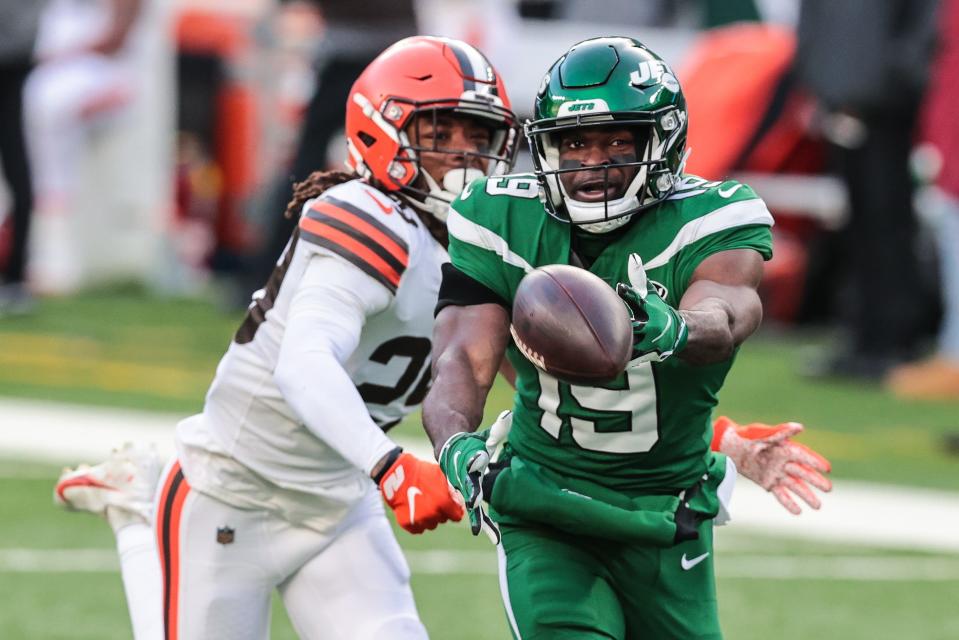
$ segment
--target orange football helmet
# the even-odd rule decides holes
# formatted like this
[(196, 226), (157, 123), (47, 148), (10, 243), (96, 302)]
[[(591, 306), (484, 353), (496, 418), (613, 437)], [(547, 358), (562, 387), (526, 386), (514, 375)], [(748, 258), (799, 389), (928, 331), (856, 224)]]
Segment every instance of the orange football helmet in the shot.
[[(447, 176), (431, 176), (420, 166), (419, 153), (448, 153), (483, 158), (487, 175), (506, 173), (512, 166), (519, 137), (516, 115), (512, 112), (502, 80), (484, 56), (469, 44), (449, 38), (416, 36), (401, 40), (384, 51), (359, 76), (349, 94), (345, 121), (348, 153), (347, 164), (358, 174), (384, 190), (401, 192), (415, 205), (445, 221), (448, 205), (471, 180), (484, 175), (479, 169), (466, 168), (448, 172)], [(431, 114), (434, 119), (443, 111), (479, 119), (492, 127), (491, 143), (488, 149), (471, 151), (422, 146), (407, 134), (406, 128), (418, 114)]]

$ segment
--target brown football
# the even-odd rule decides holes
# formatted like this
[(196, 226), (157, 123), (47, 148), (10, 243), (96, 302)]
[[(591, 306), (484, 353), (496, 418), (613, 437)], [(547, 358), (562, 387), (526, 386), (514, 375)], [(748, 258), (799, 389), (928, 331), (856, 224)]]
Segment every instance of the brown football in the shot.
[(547, 265), (528, 273), (520, 282), (513, 301), (511, 333), (519, 349), (534, 365), (558, 379), (574, 384), (596, 384), (610, 381), (624, 370), (632, 354), (632, 332), (630, 318), (625, 305), (612, 288), (594, 273), (569, 265)]

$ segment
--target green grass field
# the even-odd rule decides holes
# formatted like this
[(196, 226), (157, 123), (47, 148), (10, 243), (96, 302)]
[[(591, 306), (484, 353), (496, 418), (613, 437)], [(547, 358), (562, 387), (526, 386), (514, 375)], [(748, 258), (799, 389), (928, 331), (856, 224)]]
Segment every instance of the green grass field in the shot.
[[(729, 639), (949, 639), (959, 637), (959, 556), (793, 541), (721, 530), (717, 534), (720, 607), (725, 631)], [(206, 303), (152, 300), (133, 291), (92, 293), (80, 299), (44, 301), (35, 317), (0, 320), (0, 396), (190, 413), (198, 409), (216, 364), (238, 321), (237, 314), (223, 314)], [(810, 383), (794, 373), (806, 340), (765, 334), (746, 344), (723, 392), (721, 411), (741, 420), (801, 420), (810, 429), (801, 439), (831, 457), (835, 477), (945, 489), (959, 492), (959, 461), (939, 445), (945, 433), (959, 430), (959, 404), (902, 403), (874, 388), (844, 383)], [(29, 461), (6, 461), (0, 473), (0, 637), (5, 640), (61, 638), (130, 638), (130, 633), (109, 528), (95, 518), (55, 510), (49, 497), (58, 469)], [(413, 584), (421, 614), (434, 639), (483, 640), (509, 637), (499, 601), (494, 554), (486, 539), (474, 539), (459, 525), (418, 537), (398, 533), (414, 572)], [(275, 609), (273, 638), (295, 638), (280, 606)], [(490, 416), (508, 403), (508, 390), (497, 386), (487, 411)], [(397, 427), (405, 437), (419, 434), (415, 419)], [(876, 514), (876, 518), (894, 518), (897, 514)]]

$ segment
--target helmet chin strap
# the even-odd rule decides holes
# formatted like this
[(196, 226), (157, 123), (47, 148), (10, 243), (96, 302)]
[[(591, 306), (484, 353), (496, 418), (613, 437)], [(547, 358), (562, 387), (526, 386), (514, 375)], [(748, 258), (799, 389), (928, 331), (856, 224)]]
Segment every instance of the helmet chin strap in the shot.
[(418, 201), (414, 204), (419, 208), (431, 214), (444, 223), (448, 216), (450, 203), (474, 180), (481, 178), (487, 174), (476, 168), (449, 169), (443, 177), (442, 187), (426, 170), (421, 171), (429, 190), (429, 196), (423, 201)]
[[(565, 203), (570, 219), (574, 222), (585, 219), (594, 219), (608, 210), (608, 215), (617, 215), (622, 212), (637, 208), (639, 204), (638, 199), (635, 195), (630, 197), (624, 197), (608, 203), (604, 202), (586, 203), (566, 198)], [(600, 234), (608, 232), (623, 226), (631, 219), (631, 214), (599, 222), (576, 225), (588, 233)]]

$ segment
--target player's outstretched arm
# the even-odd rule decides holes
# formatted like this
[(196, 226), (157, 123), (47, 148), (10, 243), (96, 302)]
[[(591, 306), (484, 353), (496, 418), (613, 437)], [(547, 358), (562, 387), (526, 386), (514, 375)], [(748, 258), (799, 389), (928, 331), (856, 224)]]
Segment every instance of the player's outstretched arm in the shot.
[(423, 404), (424, 427), (434, 446), (435, 455), (451, 485), (462, 495), (469, 514), (471, 529), (475, 536), (484, 528), (486, 517), (481, 508), (482, 494), (480, 479), (489, 462), (486, 438), (474, 432), (481, 422), (486, 398), (502, 361), (509, 337), (509, 321), (506, 309), (499, 304), (478, 304), (466, 306), (446, 306), (437, 316), (433, 334), (433, 384)]
[(335, 256), (317, 255), (312, 257), (291, 303), (286, 328), (274, 372), (274, 379), (285, 400), (312, 433), (373, 479), (379, 486), (386, 502), (396, 513), (398, 524), (411, 533), (419, 533), (448, 520), (460, 520), (463, 513), (438, 466), (403, 453), (372, 419), (344, 364), (359, 343), (365, 319), (386, 307), (391, 300), (387, 290), (359, 269)]
[(485, 401), (502, 361), (509, 338), (509, 318), (505, 308), (497, 304), (480, 304), (467, 306), (447, 306), (437, 315), (433, 333), (432, 387), (424, 400), (423, 411), (424, 427), (433, 444), (437, 459), (444, 443), (456, 433), (475, 431), (482, 419)]
[(756, 251), (743, 249), (718, 252), (704, 259), (696, 269), (677, 309), (663, 300), (649, 284), (641, 260), (637, 254), (630, 255), (628, 283), (618, 283), (616, 292), (625, 302), (631, 313), (634, 337), (633, 362), (662, 361), (674, 355), (694, 364), (709, 364), (729, 359), (737, 346), (753, 333), (761, 322), (762, 308), (757, 289), (762, 276), (762, 256)]
[(744, 342), (758, 327), (762, 319), (762, 305), (757, 291), (763, 272), (763, 259), (759, 253), (750, 249), (737, 249), (716, 253), (704, 259), (696, 269), (679, 305), (680, 313), (686, 322), (688, 334), (685, 347), (679, 355), (682, 359), (695, 364), (709, 364), (726, 360), (732, 356), (734, 349)]
[(796, 495), (811, 508), (820, 509), (821, 501), (809, 485), (824, 492), (830, 491), (833, 483), (824, 475), (831, 471), (831, 465), (824, 456), (790, 439), (803, 430), (803, 425), (795, 422), (789, 422), (772, 425), (757, 423), (741, 425), (726, 417), (719, 417), (714, 422), (713, 450), (722, 452), (732, 458), (740, 473), (773, 494), (784, 508), (797, 515), (801, 513), (801, 506), (793, 499)]

